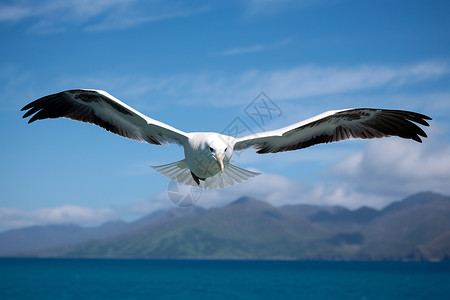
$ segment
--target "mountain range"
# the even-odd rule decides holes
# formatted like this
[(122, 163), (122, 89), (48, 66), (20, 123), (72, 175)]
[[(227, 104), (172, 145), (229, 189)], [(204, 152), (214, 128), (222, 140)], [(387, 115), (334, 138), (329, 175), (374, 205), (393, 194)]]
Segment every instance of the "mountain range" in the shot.
[(127, 223), (122, 221), (107, 223), (95, 228), (85, 228), (74, 225), (60, 225), (38, 226), (12, 230), (0, 234), (0, 256), (66, 257), (101, 258), (178, 258), (207, 259), (289, 259), (328, 260), (450, 260), (450, 197), (430, 192), (422, 192), (393, 203), (380, 210), (364, 207), (354, 210), (339, 206), (320, 206), (303, 204), (275, 207), (265, 202), (247, 197), (243, 197), (226, 206), (206, 209), (198, 207), (178, 208), (152, 213), (136, 221)]

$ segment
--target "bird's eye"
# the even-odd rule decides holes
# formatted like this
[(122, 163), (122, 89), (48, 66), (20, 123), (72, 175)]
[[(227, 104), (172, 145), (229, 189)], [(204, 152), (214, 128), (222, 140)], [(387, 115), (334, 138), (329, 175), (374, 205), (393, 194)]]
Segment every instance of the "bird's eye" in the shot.
[(227, 148), (225, 148), (224, 151), (225, 153), (227, 150)]
[(211, 147), (209, 147), (210, 152), (213, 152), (215, 150)]

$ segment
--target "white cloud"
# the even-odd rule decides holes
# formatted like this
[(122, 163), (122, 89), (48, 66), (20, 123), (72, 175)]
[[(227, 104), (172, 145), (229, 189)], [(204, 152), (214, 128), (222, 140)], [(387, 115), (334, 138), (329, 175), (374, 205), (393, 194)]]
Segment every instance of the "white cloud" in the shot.
[(133, 203), (126, 209), (127, 213), (135, 217), (140, 216), (156, 211), (169, 209), (175, 207), (169, 200), (167, 193), (167, 189), (161, 192), (148, 199), (139, 200)]
[(181, 18), (192, 16), (206, 11), (209, 9), (205, 6), (197, 8), (189, 9), (176, 9), (173, 11), (161, 11), (155, 14), (140, 14), (136, 15), (130, 14), (130, 16), (122, 16), (117, 13), (108, 15), (105, 19), (97, 24), (91, 26), (87, 26), (86, 29), (88, 31), (99, 31), (120, 29), (124, 29), (136, 26), (144, 23), (155, 22), (164, 20), (168, 19)]
[[(282, 110), (289, 107), (282, 116), (284, 120), (291, 110), (296, 110), (294, 122), (298, 121), (299, 113), (306, 118), (322, 111), (320, 99), (327, 101), (325, 109), (352, 107), (356, 102), (365, 105), (386, 105), (409, 108), (422, 108), (424, 103), (428, 103), (427, 108), (440, 113), (449, 109), (448, 94), (446, 90), (412, 94), (401, 89), (420, 82), (436, 80), (448, 75), (450, 71), (450, 64), (445, 61), (425, 61), (395, 66), (385, 65), (328, 66), (302, 65), (286, 69), (262, 70), (248, 70), (230, 75), (212, 72), (170, 75), (166, 76), (143, 74), (111, 74), (100, 71), (93, 74), (50, 79), (54, 91), (76, 87), (104, 89), (126, 102), (136, 105), (136, 100), (140, 101), (139, 110), (149, 103), (147, 99), (151, 99), (152, 108), (170, 103), (184, 104), (188, 105), (233, 106), (246, 107), (262, 90), (276, 101), (284, 101)], [(17, 95), (17, 89), (12, 89), (20, 84), (22, 90), (27, 90), (27, 86), (34, 82), (32, 78), (36, 76), (28, 71), (6, 66), (0, 67), (0, 77), (4, 79), (4, 85)], [(375, 93), (377, 90), (390, 88), (389, 97), (381, 97)], [(39, 86), (34, 86), (34, 95)], [(298, 100), (303, 100), (300, 109)], [(26, 74), (26, 83), (22, 74)], [(361, 92), (366, 92), (362, 97)], [(353, 95), (359, 95), (356, 99)], [(19, 83), (17, 78), (22, 79)], [(39, 91), (43, 93), (50, 91)]]
[(58, 207), (37, 209), (35, 210), (25, 210), (6, 208), (0, 208), (0, 228), (16, 228), (28, 226), (52, 224), (67, 224), (71, 223), (84, 225), (101, 223), (116, 217), (116, 213), (114, 210), (107, 208), (94, 209), (85, 207), (70, 205), (65, 205)]
[(243, 2), (246, 7), (246, 14), (249, 16), (253, 16), (268, 15), (281, 12), (282, 11), (296, 9), (303, 9), (315, 5), (320, 5), (325, 1), (319, 0), (248, 0)]
[(291, 39), (287, 39), (273, 44), (258, 44), (249, 46), (237, 47), (231, 48), (218, 53), (217, 55), (222, 56), (228, 56), (245, 54), (259, 52), (273, 50), (280, 48), (287, 45), (287, 44), (291, 43)]
[[(130, 5), (132, 2), (125, 0), (92, 1), (80, 0), (71, 0), (61, 1), (45, 0), (37, 2), (30, 0), (23, 0), (21, 1), (15, 1), (9, 4), (2, 4), (0, 7), (0, 21), (14, 21), (16, 22), (31, 18), (41, 18), (54, 17), (59, 18), (66, 17), (70, 14), (71, 15), (70, 20), (79, 19), (85, 20), (102, 13), (112, 8), (118, 7), (118, 5)], [(63, 15), (57, 15), (58, 13)]]
[[(441, 142), (433, 137), (434, 129), (430, 128), (431, 138), (424, 140), (424, 144), (418, 144), (410, 141), (393, 138), (370, 142), (364, 150), (353, 154), (330, 169), (326, 174), (333, 176), (351, 184), (353, 189), (365, 194), (394, 195), (402, 195), (429, 190), (446, 194), (450, 194), (450, 146), (445, 142)], [(437, 125), (433, 123), (432, 127)]]
[(66, 30), (68, 26), (80, 26), (86, 30), (91, 31), (123, 29), (136, 26), (143, 23), (154, 22), (163, 20), (190, 16), (207, 11), (207, 6), (189, 7), (179, 4), (171, 3), (170, 5), (166, 3), (158, 1), (128, 0), (98, 0), (94, 1), (86, 0), (67, 0), (61, 1), (45, 0), (39, 1), (23, 0), (0, 5), (0, 22), (19, 22), (27, 20), (31, 20), (34, 22), (30, 29), (31, 32), (44, 34), (61, 32)]
[(0, 21), (5, 22), (16, 22), (26, 18), (32, 15), (32, 11), (31, 8), (18, 5), (4, 5), (0, 6)]
[(287, 99), (302, 98), (333, 94), (378, 88), (382, 86), (397, 86), (414, 83), (428, 79), (438, 77), (449, 73), (450, 69), (447, 63), (441, 62), (423, 62), (415, 64), (399, 66), (370, 65), (366, 65), (351, 67), (334, 67), (302, 66), (288, 70), (283, 70), (258, 74), (255, 77), (261, 78), (259, 84), (263, 86), (267, 86), (271, 94), (277, 95), (278, 98)]
[[(225, 205), (243, 196), (247, 196), (256, 199), (265, 201), (274, 206), (280, 206), (290, 204), (338, 205), (350, 208), (357, 208), (363, 206), (367, 206), (379, 208), (395, 200), (401, 200), (395, 196), (390, 196), (375, 194), (366, 194), (356, 191), (354, 187), (344, 182), (322, 182), (312, 183), (300, 180), (293, 180), (280, 175), (265, 173), (246, 182), (232, 187), (221, 190), (209, 190), (203, 192), (197, 205), (208, 208), (209, 207), (220, 206)], [(406, 193), (404, 196), (410, 195)]]
[(111, 92), (117, 90), (126, 95), (141, 96), (151, 93), (153, 99), (163, 99), (164, 102), (171, 101), (193, 105), (205, 104), (221, 106), (241, 106), (247, 104), (263, 91), (279, 100), (295, 100), (357, 92), (390, 87), (399, 87), (423, 81), (437, 79), (450, 73), (450, 65), (443, 61), (427, 61), (399, 66), (379, 65), (363, 65), (347, 67), (325, 67), (314, 65), (303, 65), (288, 69), (266, 70), (247, 70), (231, 76), (215, 73), (181, 74), (162, 77), (154, 77), (147, 75), (114, 76), (102, 74), (95, 75), (92, 77), (72, 78), (62, 81), (63, 86), (83, 86), (107, 89)]

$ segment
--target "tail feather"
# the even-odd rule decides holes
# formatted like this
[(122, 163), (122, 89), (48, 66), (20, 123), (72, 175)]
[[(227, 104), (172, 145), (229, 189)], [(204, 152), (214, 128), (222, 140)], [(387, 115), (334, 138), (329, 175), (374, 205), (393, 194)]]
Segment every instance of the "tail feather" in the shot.
[(188, 166), (184, 159), (170, 164), (158, 166), (152, 166), (153, 169), (172, 180), (184, 185), (188, 185), (205, 189), (215, 189), (224, 188), (247, 180), (260, 174), (260, 173), (240, 168), (230, 163), (225, 166), (223, 173), (219, 173), (202, 181), (199, 181), (199, 184), (195, 181)]
[(197, 184), (192, 177), (191, 172), (186, 163), (184, 159), (179, 161), (164, 165), (158, 166), (152, 166), (153, 170), (154, 169), (163, 175), (174, 181), (178, 182), (182, 184), (187, 185), (197, 186)]

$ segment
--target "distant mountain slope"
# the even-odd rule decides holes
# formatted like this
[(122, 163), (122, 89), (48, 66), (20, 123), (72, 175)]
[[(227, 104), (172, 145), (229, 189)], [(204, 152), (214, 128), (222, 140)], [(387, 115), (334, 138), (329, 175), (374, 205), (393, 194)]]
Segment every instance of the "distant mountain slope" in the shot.
[[(47, 252), (47, 255), (80, 256), (95, 257), (99, 256), (142, 257), (176, 258), (181, 257), (228, 257), (232, 258), (245, 257), (289, 257), (305, 248), (300, 244), (296, 242), (300, 239), (307, 240), (317, 239), (317, 235), (321, 234), (313, 224), (305, 220), (295, 218), (282, 212), (266, 203), (248, 198), (242, 198), (223, 208), (213, 208), (195, 215), (177, 219), (172, 222), (159, 224), (147, 227), (137, 232), (104, 241), (94, 241), (63, 249), (59, 249), (53, 252)], [(296, 229), (298, 227), (305, 229), (309, 233), (302, 234)]]
[(421, 193), (407, 198), (400, 202), (394, 203), (383, 209), (378, 217), (368, 224), (367, 228), (363, 228), (364, 235), (368, 237), (367, 241), (361, 249), (362, 253), (376, 259), (395, 258), (403, 256), (415, 248), (419, 248), (429, 243), (440, 236), (450, 231), (450, 197), (440, 195), (431, 193)]
[(202, 208), (194, 207), (186, 209), (154, 212), (134, 222), (128, 223), (121, 221), (113, 222), (109, 222), (97, 227), (89, 228), (84, 228), (73, 224), (59, 225), (35, 226), (12, 230), (0, 233), (0, 256), (13, 255), (31, 254), (45, 249), (69, 245), (92, 240), (109, 238), (136, 231), (144, 227), (160, 223), (169, 222), (177, 218), (202, 211)]
[(118, 221), (105, 224), (96, 228), (83, 228), (74, 224), (60, 225), (36, 226), (8, 231), (0, 234), (0, 255), (12, 253), (18, 254), (41, 250), (52, 247), (81, 242), (91, 239), (98, 238), (103, 238), (121, 234), (126, 232), (126, 223)]
[[(337, 206), (291, 205), (276, 208), (264, 202), (246, 197), (241, 198), (224, 207), (205, 210), (196, 208), (190, 210), (178, 209), (156, 213), (130, 224), (122, 223), (113, 234), (96, 236), (80, 242), (73, 242), (48, 247), (33, 255), (56, 257), (105, 257), (142, 258), (244, 258), (329, 259), (416, 259), (439, 260), (450, 258), (450, 197), (428, 192), (417, 194), (390, 205), (380, 211), (365, 207), (353, 211)], [(10, 242), (14, 232), (0, 233), (0, 246), (4, 241), (4, 235), (10, 234)], [(72, 228), (73, 231), (83, 231), (83, 228)], [(51, 240), (57, 239), (58, 235), (54, 234)]]

